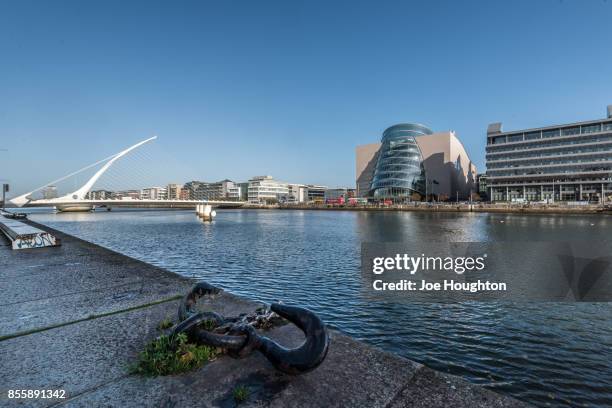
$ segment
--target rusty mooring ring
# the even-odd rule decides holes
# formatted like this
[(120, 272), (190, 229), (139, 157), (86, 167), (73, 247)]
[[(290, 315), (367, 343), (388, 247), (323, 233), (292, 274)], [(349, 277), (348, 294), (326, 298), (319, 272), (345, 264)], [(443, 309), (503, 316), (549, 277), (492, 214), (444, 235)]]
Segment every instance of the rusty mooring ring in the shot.
[[(299, 346), (295, 348), (286, 348), (269, 338), (259, 334), (254, 327), (248, 324), (240, 323), (238, 318), (227, 319), (215, 312), (199, 312), (194, 308), (200, 297), (217, 294), (223, 290), (205, 282), (201, 282), (196, 284), (184, 298), (179, 306), (178, 316), (180, 322), (172, 329), (172, 334), (186, 333), (194, 340), (201, 344), (223, 348), (229, 351), (231, 356), (242, 357), (249, 354), (254, 350), (260, 351), (278, 370), (291, 374), (300, 374), (314, 369), (324, 361), (329, 347), (330, 339), (325, 325), (317, 315), (308, 309), (276, 303), (270, 304), (270, 310), (293, 323), (302, 330), (305, 336), (305, 341)], [(212, 330), (225, 326), (226, 333), (216, 333)], [(213, 326), (208, 328), (203, 327), (206, 325)]]

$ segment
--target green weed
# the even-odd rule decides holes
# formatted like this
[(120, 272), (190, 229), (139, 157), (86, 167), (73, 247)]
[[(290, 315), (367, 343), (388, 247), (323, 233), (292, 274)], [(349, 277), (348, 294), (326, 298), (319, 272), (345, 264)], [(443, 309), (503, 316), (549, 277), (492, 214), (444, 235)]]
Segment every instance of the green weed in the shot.
[(241, 385), (234, 388), (233, 392), (233, 396), (236, 403), (241, 403), (247, 400), (247, 399), (249, 395), (249, 389), (245, 386)]
[(138, 354), (138, 360), (130, 369), (131, 373), (147, 376), (154, 376), (167, 375), (185, 372), (199, 367), (216, 357), (217, 353), (215, 348), (203, 345), (188, 343), (187, 334), (181, 333), (175, 336), (170, 336), (162, 335), (146, 345), (144, 350)]
[(168, 317), (167, 317), (159, 323), (157, 328), (159, 329), (157, 330), (165, 330), (173, 326), (173, 324), (172, 320)]

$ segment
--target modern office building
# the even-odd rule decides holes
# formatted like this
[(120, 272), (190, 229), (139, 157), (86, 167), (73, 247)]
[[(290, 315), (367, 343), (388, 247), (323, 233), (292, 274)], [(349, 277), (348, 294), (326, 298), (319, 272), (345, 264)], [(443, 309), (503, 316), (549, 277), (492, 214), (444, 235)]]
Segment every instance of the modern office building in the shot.
[(306, 186), (307, 188), (307, 201), (317, 203), (323, 203), (325, 198), (325, 192), (328, 188), (326, 186), (310, 184)]
[(538, 201), (585, 201), (598, 202), (610, 200), (612, 195), (612, 105), (607, 107), (607, 118), (582, 122), (513, 131), (503, 131), (501, 122), (488, 125), (487, 134), (486, 159), (489, 196), (492, 201), (510, 201), (515, 200)]
[(392, 126), (385, 130), (380, 143), (357, 146), (356, 151), (356, 192), (358, 197), (370, 197), (376, 199), (390, 199), (402, 201), (433, 195), (442, 200), (455, 199), (467, 199), (476, 189), (476, 169), (454, 131), (435, 132), (420, 124), (405, 123)]
[(268, 203), (274, 203), (286, 201), (289, 194), (288, 183), (277, 181), (271, 176), (256, 176), (249, 180), (248, 189), (248, 202), (253, 203), (261, 204)]
[(488, 194), (487, 177), (486, 173), (484, 174), (478, 174), (477, 177), (477, 191), (481, 201), (488, 201)]
[(349, 188), (334, 188), (332, 189), (326, 189), (324, 198), (326, 202), (329, 200), (336, 200), (340, 198), (347, 200), (355, 197), (355, 189)]
[(194, 192), (194, 200), (217, 200), (222, 198), (223, 194), (223, 187), (222, 182), (203, 182), (198, 185)]
[(210, 183), (206, 183), (197, 190), (199, 199), (208, 200), (239, 200), (240, 196), (240, 187), (238, 186), (232, 181), (228, 179), (225, 179), (218, 182)]
[(232, 181), (227, 179), (221, 181), (212, 183), (208, 182), (194, 181), (189, 182), (184, 185), (183, 189), (189, 192), (189, 199), (194, 200), (240, 200), (240, 186)]
[(237, 183), (238, 188), (240, 189), (239, 192), (240, 192), (239, 199), (241, 201), (248, 201), (248, 184), (249, 186), (248, 180), (247, 182), (243, 182)]
[(378, 160), (379, 151), (381, 146), (380, 142), (371, 144), (356, 146), (356, 173), (357, 177), (356, 182), (356, 187), (357, 197), (368, 197), (371, 187), (375, 167)]
[(306, 185), (302, 184), (288, 184), (288, 190), (287, 203), (303, 203), (307, 201), (307, 195), (308, 189)]

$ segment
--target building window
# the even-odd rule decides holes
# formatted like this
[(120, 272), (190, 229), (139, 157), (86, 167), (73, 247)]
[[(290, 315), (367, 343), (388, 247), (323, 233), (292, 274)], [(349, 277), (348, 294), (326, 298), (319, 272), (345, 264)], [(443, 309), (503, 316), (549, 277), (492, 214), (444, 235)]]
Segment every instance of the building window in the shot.
[(587, 133), (591, 133), (600, 132), (601, 130), (601, 124), (596, 124), (592, 125), (582, 126), (582, 133), (587, 134)]
[(558, 129), (554, 129), (552, 130), (543, 131), (542, 135), (544, 139), (545, 138), (559, 137), (560, 135), (560, 130)]
[(541, 138), (541, 134), (538, 130), (538, 132), (530, 132), (525, 134), (525, 140), (530, 140), (539, 139)]
[(580, 127), (572, 127), (568, 128), (565, 128), (561, 129), (561, 132), (563, 136), (576, 135), (580, 133)]
[(603, 124), (603, 129), (604, 131), (611, 130), (612, 130), (612, 122), (608, 122)]
[(523, 135), (522, 133), (520, 134), (512, 135), (508, 135), (508, 142), (516, 142), (523, 141)]

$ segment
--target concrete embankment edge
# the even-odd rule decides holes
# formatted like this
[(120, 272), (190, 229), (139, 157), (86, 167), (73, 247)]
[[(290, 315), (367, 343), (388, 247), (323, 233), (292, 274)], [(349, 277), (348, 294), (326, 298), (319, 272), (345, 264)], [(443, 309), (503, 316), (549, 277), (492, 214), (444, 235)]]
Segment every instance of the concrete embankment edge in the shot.
[[(6, 245), (0, 248), (0, 406), (63, 406), (78, 407), (107, 406), (127, 407), (146, 406), (234, 406), (232, 391), (238, 384), (249, 388), (249, 398), (242, 406), (304, 407), (317, 406), (360, 407), (518, 407), (526, 404), (367, 345), (332, 330), (332, 341), (327, 359), (318, 369), (300, 376), (290, 376), (277, 372), (258, 352), (239, 360), (223, 356), (196, 371), (181, 375), (151, 378), (128, 375), (128, 368), (144, 345), (159, 334), (157, 324), (168, 316), (175, 319), (179, 296), (185, 293), (194, 282), (173, 273), (43, 226), (63, 239), (61, 247), (12, 251)], [(254, 311), (257, 303), (225, 292), (208, 302), (207, 306), (226, 316)], [(9, 389), (62, 389), (66, 391), (66, 399), (27, 400), (7, 399)], [(289, 347), (302, 342), (301, 333), (291, 324), (272, 329), (266, 334)]]

